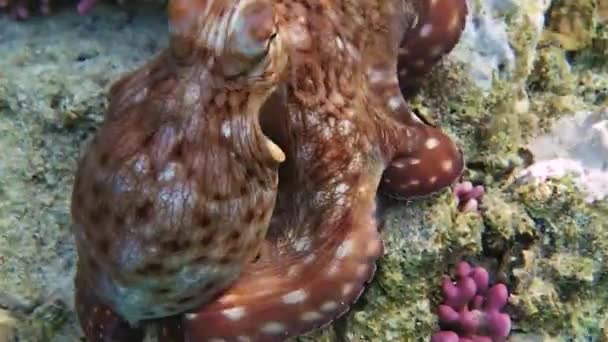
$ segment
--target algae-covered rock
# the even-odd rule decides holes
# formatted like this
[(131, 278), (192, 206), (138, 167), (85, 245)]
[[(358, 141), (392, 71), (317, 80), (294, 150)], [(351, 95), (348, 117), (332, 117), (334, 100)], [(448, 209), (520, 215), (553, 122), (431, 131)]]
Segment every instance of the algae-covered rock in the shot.
[(596, 19), (595, 10), (597, 6), (597, 1), (591, 0), (554, 0), (548, 12), (548, 17), (549, 21), (545, 34), (550, 37), (558, 40), (566, 51), (579, 50), (588, 46), (591, 42), (593, 38), (596, 25)]
[(0, 15), (0, 266), (0, 308), (7, 309), (16, 320), (18, 341), (75, 341), (81, 336), (73, 308), (73, 275), (75, 259), (69, 209), (74, 170), (81, 148), (100, 123), (106, 103), (105, 94), (110, 84), (122, 73), (145, 61), (165, 42), (166, 22), (159, 9), (139, 6), (132, 17), (114, 8), (100, 6), (92, 16), (77, 16), (70, 7), (48, 18), (38, 18), (18, 23)]

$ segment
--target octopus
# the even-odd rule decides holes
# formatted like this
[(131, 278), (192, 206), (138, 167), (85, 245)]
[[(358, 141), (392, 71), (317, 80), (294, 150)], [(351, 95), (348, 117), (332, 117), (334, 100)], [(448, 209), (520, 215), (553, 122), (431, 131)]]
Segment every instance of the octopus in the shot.
[(376, 204), (378, 193), (405, 200), (436, 193), (458, 180), (464, 168), (464, 154), (446, 133), (420, 119), (409, 107), (403, 95), (459, 40), (467, 12), (465, 0), (171, 0), (168, 7), (171, 44), (145, 65), (121, 78), (111, 87), (104, 121), (82, 156), (76, 172), (71, 209), (78, 258), (74, 304), (87, 341), (143, 341), (144, 335), (155, 334), (160, 341), (282, 341), (328, 325), (348, 311), (374, 276), (377, 261), (383, 253)]

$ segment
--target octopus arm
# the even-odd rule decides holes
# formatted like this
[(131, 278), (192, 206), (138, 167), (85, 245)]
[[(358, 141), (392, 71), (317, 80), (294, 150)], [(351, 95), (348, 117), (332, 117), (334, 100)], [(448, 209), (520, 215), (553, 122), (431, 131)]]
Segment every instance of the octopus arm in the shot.
[(455, 182), (461, 175), (464, 168), (464, 160), (462, 151), (450, 138), (446, 133), (439, 129), (420, 122), (407, 128), (411, 131), (416, 131), (418, 145), (408, 153), (398, 154), (390, 163), (384, 172), (380, 186), (380, 191), (392, 197), (400, 199), (409, 199), (434, 193)]
[(78, 315), (83, 319), (79, 320), (87, 342), (143, 342), (148, 328), (154, 329), (160, 341), (167, 342), (182, 342), (184, 339), (180, 316), (173, 316), (160, 319), (143, 322), (137, 325), (132, 325), (115, 312), (111, 307), (103, 303), (95, 294), (90, 286), (83, 285), (82, 278), (77, 276), (76, 283), (75, 303)]
[(76, 279), (75, 305), (79, 317), (82, 330), (88, 342), (126, 341), (135, 342), (139, 342), (143, 341), (144, 333), (142, 327), (136, 327), (132, 326), (107, 305), (102, 302), (94, 293), (91, 287), (84, 285), (82, 277), (77, 274)]
[(208, 301), (238, 277), (243, 264), (247, 264), (265, 235), (275, 200), (278, 164), (284, 159), (283, 152), (262, 134), (258, 127), (257, 114), (263, 101), (274, 90), (286, 61), (280, 42), (274, 36), (274, 5), (267, 1), (247, 1), (175, 0), (170, 3), (171, 46), (139, 69), (126, 75), (111, 87), (105, 120), (81, 159), (76, 175), (71, 208), (79, 260), (76, 283), (76, 299), (79, 319), (88, 341), (140, 342), (147, 327), (158, 329), (162, 342), (183, 341), (180, 314)]
[[(375, 193), (367, 191), (335, 220), (329, 220), (317, 227), (319, 232), (327, 232), (328, 237), (314, 239), (302, 234), (282, 248), (282, 252), (276, 252), (277, 244), (271, 242), (275, 254), (260, 262), (253, 264), (234, 285), (215, 302), (196, 311), (185, 315), (184, 324), (186, 341), (280, 341), (314, 330), (330, 323), (346, 312), (362, 293), (368, 281), (372, 280), (376, 267), (375, 262), (382, 252), (382, 244), (377, 228), (375, 216)], [(308, 215), (305, 223), (318, 222), (318, 217)], [(292, 222), (289, 218), (280, 222)], [(284, 231), (293, 230), (287, 226)]]
[(419, 2), (418, 19), (415, 25), (405, 33), (401, 41), (398, 60), (399, 79), (402, 90), (406, 95), (412, 92), (417, 85), (440, 58), (451, 51), (458, 42), (464, 28), (467, 14), (467, 5), (465, 0), (425, 0)]
[(394, 72), (394, 65), (388, 62), (377, 62), (381, 60), (372, 55), (368, 75), (371, 86), (371, 94), (375, 95), (370, 101), (369, 112), (373, 113), (378, 126), (387, 167), (384, 171), (380, 185), (380, 191), (394, 198), (407, 199), (418, 197), (434, 193), (451, 184), (459, 178), (464, 168), (464, 162), (463, 153), (447, 134), (440, 129), (432, 126), (420, 120), (411, 110), (403, 97)]

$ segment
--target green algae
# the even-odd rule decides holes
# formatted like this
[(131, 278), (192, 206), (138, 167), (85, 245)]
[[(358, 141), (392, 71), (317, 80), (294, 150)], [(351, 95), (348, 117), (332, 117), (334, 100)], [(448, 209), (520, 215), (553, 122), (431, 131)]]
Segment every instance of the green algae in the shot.
[(446, 194), (414, 203), (404, 208), (400, 206), (392, 207), (386, 214), (387, 229), (383, 233), (387, 254), (380, 260), (376, 279), (370, 286), (363, 298), (338, 325), (347, 327), (342, 331), (334, 327), (310, 338), (321, 341), (330, 341), (336, 338), (351, 341), (396, 341), (425, 340), (436, 327), (436, 320), (433, 311), (441, 300), (439, 292), (441, 276), (450, 272), (450, 267), (463, 258), (492, 269), (493, 279), (507, 283), (511, 292), (509, 307), (518, 334), (529, 333), (562, 339), (598, 339), (608, 316), (608, 297), (603, 289), (608, 285), (605, 273), (607, 265), (608, 218), (603, 210), (585, 203), (576, 190), (565, 179), (535, 185), (497, 182), (500, 188), (490, 186), (479, 213), (459, 213), (452, 197)]
[(589, 46), (592, 42), (595, 35), (596, 22), (597, 16), (596, 17), (597, 0), (558, 0), (553, 2), (548, 12), (548, 24), (545, 33), (546, 38), (559, 40), (564, 49), (568, 51), (573, 51), (580, 50)]
[[(608, 236), (607, 217), (604, 208), (586, 204), (568, 178), (558, 181), (550, 181), (537, 185), (524, 185), (514, 188), (513, 194), (524, 207), (537, 226), (537, 237), (535, 242), (527, 247), (518, 265), (514, 267), (513, 276), (517, 295), (513, 300), (519, 316), (521, 329), (531, 331), (538, 330), (541, 325), (547, 333), (554, 334), (560, 333), (562, 337), (574, 339), (599, 338), (597, 332), (601, 331), (601, 322), (606, 318), (608, 305), (605, 292), (607, 286), (605, 276), (607, 247), (604, 241)], [(541, 290), (540, 295), (530, 290)], [(531, 285), (544, 284), (538, 288)]]

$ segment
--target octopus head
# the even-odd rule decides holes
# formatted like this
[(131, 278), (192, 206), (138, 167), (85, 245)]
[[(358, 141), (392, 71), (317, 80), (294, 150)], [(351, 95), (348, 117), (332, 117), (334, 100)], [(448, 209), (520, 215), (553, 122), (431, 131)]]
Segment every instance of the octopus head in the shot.
[(188, 60), (192, 58), (206, 58), (208, 67), (215, 73), (228, 79), (260, 79), (275, 81), (286, 63), (286, 55), (278, 33), (276, 5), (268, 0), (173, 0), (169, 5), (169, 20), (172, 37), (171, 50), (178, 60)]

